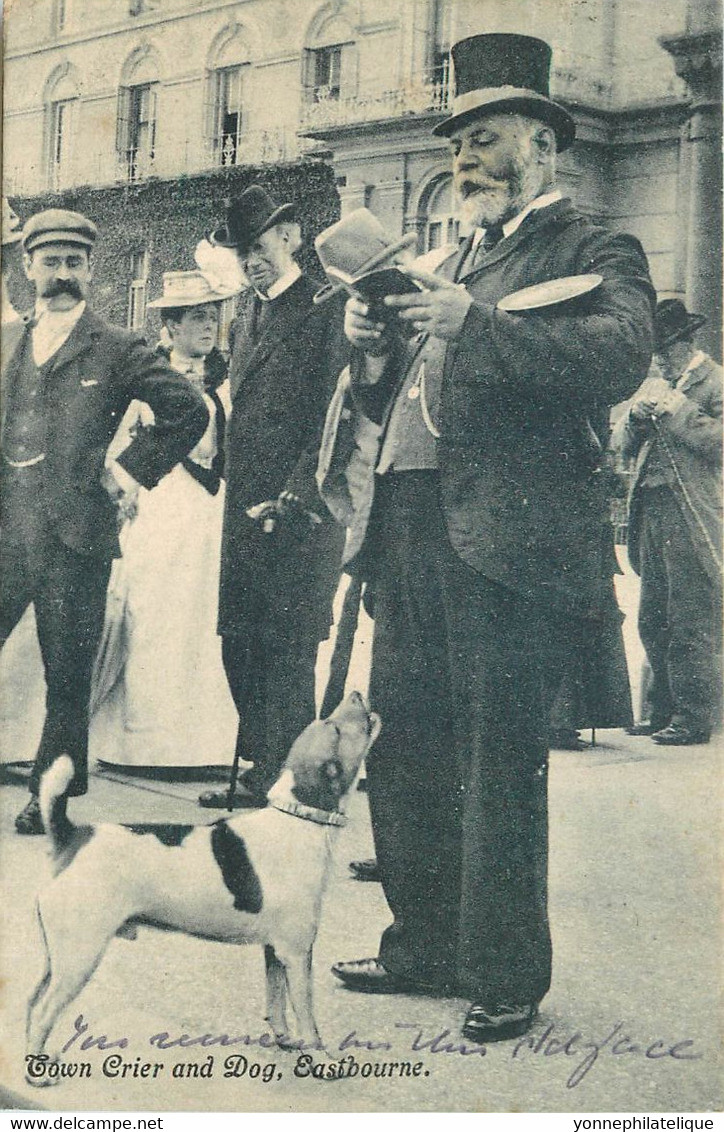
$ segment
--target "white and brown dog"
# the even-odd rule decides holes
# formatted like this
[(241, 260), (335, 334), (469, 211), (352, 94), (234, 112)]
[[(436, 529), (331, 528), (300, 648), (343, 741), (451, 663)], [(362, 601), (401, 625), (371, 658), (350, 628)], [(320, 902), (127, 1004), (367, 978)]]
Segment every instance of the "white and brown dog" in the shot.
[[(64, 793), (72, 776), (72, 764), (66, 756), (57, 759), (41, 780), (40, 803), (44, 823), (52, 841), (56, 876), (38, 896), (37, 909), (46, 952), (46, 969), (30, 1000), (28, 1015), (28, 1054), (41, 1055), (58, 1016), (87, 983), (115, 934), (132, 935), (137, 924), (181, 931), (212, 940), (263, 945), (266, 965), (267, 1018), (281, 1045), (297, 1040), (322, 1048), (313, 1013), (311, 964), (335, 828), (344, 824), (343, 807), (364, 757), (380, 730), (380, 718), (369, 711), (360, 693), (352, 692), (327, 720), (312, 722), (294, 743), (279, 779), (268, 794), (269, 806), (205, 826), (74, 826), (65, 815)], [(298, 1023), (293, 1039), (286, 1025), (286, 991)], [(91, 897), (79, 908), (79, 895), (85, 892)]]

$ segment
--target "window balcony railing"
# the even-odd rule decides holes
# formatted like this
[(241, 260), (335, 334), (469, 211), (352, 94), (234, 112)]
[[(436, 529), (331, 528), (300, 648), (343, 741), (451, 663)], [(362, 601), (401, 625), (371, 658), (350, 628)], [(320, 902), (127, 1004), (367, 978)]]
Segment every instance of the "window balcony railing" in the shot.
[(269, 164), (292, 161), (302, 156), (305, 151), (311, 148), (310, 143), (297, 136), (296, 131), (275, 128), (266, 130), (244, 131), (240, 135), (229, 134), (212, 138), (209, 144), (204, 168), (229, 167), (252, 164)]
[(207, 144), (189, 139), (184, 147), (175, 147), (167, 151), (157, 146), (154, 152), (133, 147), (120, 152), (113, 147), (92, 152), (80, 150), (73, 161), (50, 170), (28, 163), (6, 164), (4, 170), (5, 192), (12, 197), (34, 196), (50, 190), (58, 192), (83, 185), (101, 186), (142, 183), (151, 177), (167, 179), (204, 173), (219, 168), (246, 165), (262, 165), (292, 162), (315, 150), (315, 142), (298, 136), (296, 128), (243, 131), (234, 150), (220, 153), (212, 138)]
[(120, 159), (120, 168), (115, 179), (132, 183), (143, 181), (156, 174), (155, 150), (141, 147), (126, 149)]
[(446, 111), (449, 107), (452, 95), (449, 69), (446, 64), (433, 76), (429, 71), (418, 75), (413, 75), (406, 84), (396, 89), (362, 90), (353, 96), (341, 97), (324, 97), (324, 92), (318, 88), (307, 93), (302, 106), (300, 117), (300, 132), (365, 123), (409, 115), (415, 115)]

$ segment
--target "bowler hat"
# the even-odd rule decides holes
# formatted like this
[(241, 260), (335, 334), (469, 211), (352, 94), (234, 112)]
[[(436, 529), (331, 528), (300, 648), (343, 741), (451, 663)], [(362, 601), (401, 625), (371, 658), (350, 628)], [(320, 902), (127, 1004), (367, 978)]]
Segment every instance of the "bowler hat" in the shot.
[(199, 306), (209, 303), (220, 302), (238, 293), (240, 289), (223, 288), (215, 286), (202, 271), (194, 270), (169, 272), (163, 273), (163, 294), (147, 305), (152, 308), (177, 308)]
[(696, 330), (706, 322), (706, 318), (699, 314), (690, 314), (681, 300), (677, 299), (667, 299), (658, 303), (654, 318), (654, 351), (659, 352), (669, 347), (677, 341), (691, 338)]
[(22, 234), (23, 246), (26, 252), (30, 252), (38, 247), (52, 243), (78, 244), (91, 250), (99, 233), (94, 223), (80, 213), (61, 209), (50, 209), (34, 214), (25, 224)]
[(392, 260), (399, 251), (414, 244), (418, 238), (414, 231), (396, 240), (391, 239), (378, 219), (367, 208), (359, 208), (321, 232), (315, 239), (315, 247), (321, 263), (330, 282), (313, 296), (317, 304), (325, 301), (342, 290), (353, 291), (355, 285), (362, 277)]
[(223, 247), (234, 248), (243, 253), (247, 252), (256, 239), (265, 232), (283, 221), (293, 221), (295, 217), (294, 206), (290, 203), (279, 205), (261, 185), (251, 185), (237, 198), (232, 198), (226, 202), (226, 221), (212, 232), (209, 238), (212, 243)]
[(11, 206), (7, 198), (3, 195), (2, 230), (2, 246), (6, 246), (14, 244), (22, 238), (22, 227), (19, 218)]
[(435, 135), (447, 137), (460, 127), (479, 117), (497, 113), (519, 113), (544, 122), (554, 130), (559, 151), (569, 148), (575, 137), (575, 123), (570, 113), (549, 98), (549, 82), (552, 48), (543, 40), (525, 35), (496, 33), (472, 36), (456, 43), (451, 50), (455, 75), (455, 93), (451, 116), (432, 130)]

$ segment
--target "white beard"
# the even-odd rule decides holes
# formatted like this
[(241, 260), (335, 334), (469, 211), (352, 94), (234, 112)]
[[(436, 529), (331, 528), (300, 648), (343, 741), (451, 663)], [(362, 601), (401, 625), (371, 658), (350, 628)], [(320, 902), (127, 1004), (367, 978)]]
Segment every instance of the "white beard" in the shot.
[(521, 163), (518, 169), (517, 186), (510, 181), (497, 187), (483, 189), (459, 201), (458, 216), (462, 223), (470, 228), (486, 228), (493, 224), (498, 224), (513, 218), (541, 193), (543, 186), (538, 166)]

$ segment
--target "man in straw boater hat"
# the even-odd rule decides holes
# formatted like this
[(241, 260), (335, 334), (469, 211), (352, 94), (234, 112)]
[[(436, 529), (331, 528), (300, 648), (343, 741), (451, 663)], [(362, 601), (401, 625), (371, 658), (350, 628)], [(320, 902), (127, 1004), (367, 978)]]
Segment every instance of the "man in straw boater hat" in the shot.
[(706, 322), (702, 315), (689, 313), (681, 299), (665, 299), (656, 308), (654, 348), (656, 367), (633, 396), (629, 409), (616, 428), (613, 440), (626, 456), (636, 458), (629, 508), (628, 544), (630, 561), (642, 579), (638, 629), (654, 676), (648, 697), (652, 715), (633, 729), (635, 734), (649, 734), (657, 744), (680, 746), (708, 742), (712, 727), (720, 722), (722, 562), (722, 367), (696, 346), (695, 333)]
[(551, 978), (551, 946), (547, 915), (547, 739), (553, 666), (558, 664), (566, 638), (598, 617), (608, 517), (606, 491), (597, 472), (601, 446), (589, 422), (636, 387), (649, 366), (654, 298), (644, 254), (635, 238), (612, 234), (577, 211), (555, 186), (556, 154), (574, 142), (574, 120), (548, 96), (550, 47), (539, 39), (508, 34), (474, 36), (453, 47), (457, 91), (451, 116), (434, 131), (449, 140), (461, 218), (474, 228), (470, 238), (430, 272), (405, 266), (411, 293), (386, 295), (382, 319), (359, 296), (348, 299), (345, 327), (355, 353), (330, 406), (318, 473), (322, 496), (348, 527), (346, 560), (368, 578), (374, 599), (375, 629), (370, 696), (385, 726), (367, 767), (372, 824), (382, 883), (393, 917), (375, 957), (335, 964), (334, 972), (350, 990), (388, 993), (419, 989), (466, 996), (470, 1003), (462, 1032), (470, 1041), (487, 1042), (521, 1035), (532, 1025)]
[[(36, 306), (3, 373), (2, 424), (0, 472), (2, 480), (2, 540), (0, 544), (0, 645), (33, 601), (47, 686), (45, 722), (30, 782), (31, 799), (15, 821), (19, 834), (43, 833), (37, 798), (40, 776), (58, 755), (69, 754), (76, 768), (69, 795), (86, 794), (88, 765), (88, 707), (92, 667), (103, 624), (106, 590), (112, 560), (118, 553), (116, 505), (143, 485), (150, 488), (197, 443), (209, 419), (202, 397), (137, 335), (110, 325), (93, 313), (88, 303), (97, 226), (80, 213), (53, 208), (36, 214), (26, 222), (22, 236), (25, 271), (36, 292)], [(105, 452), (131, 399), (146, 401), (153, 410), (156, 424), (140, 433), (110, 467), (104, 467)]]
[[(226, 500), (222, 541), (219, 620), (224, 666), (240, 720), (229, 805), (262, 807), (295, 738), (315, 715), (315, 667), (318, 645), (329, 633), (334, 595), (339, 578), (342, 532), (319, 498), (314, 476), (324, 414), (336, 377), (347, 355), (340, 304), (313, 305), (318, 284), (302, 272), (294, 258), (302, 242), (292, 203), (278, 204), (261, 185), (253, 185), (228, 204), (225, 222), (212, 233), (211, 242), (234, 250), (250, 286), (239, 301), (237, 316), (230, 329), (230, 376), (232, 407), (226, 438)], [(201, 795), (200, 804), (211, 807), (227, 806), (227, 792), (211, 792)], [(236, 790), (236, 769), (241, 758), (254, 764), (242, 774)]]

